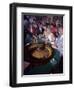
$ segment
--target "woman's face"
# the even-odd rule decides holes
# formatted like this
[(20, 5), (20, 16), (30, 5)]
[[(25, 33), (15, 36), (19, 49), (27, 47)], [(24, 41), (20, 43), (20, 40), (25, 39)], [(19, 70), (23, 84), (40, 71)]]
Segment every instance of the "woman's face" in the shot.
[(53, 27), (53, 25), (50, 25), (51, 30)]

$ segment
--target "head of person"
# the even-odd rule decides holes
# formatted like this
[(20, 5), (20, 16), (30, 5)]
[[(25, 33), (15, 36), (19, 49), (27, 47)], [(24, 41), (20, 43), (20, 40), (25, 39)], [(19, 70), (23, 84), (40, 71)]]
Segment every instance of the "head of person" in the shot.
[(52, 29), (54, 26), (52, 22), (50, 25), (50, 29)]
[(45, 31), (47, 29), (46, 25), (44, 25), (43, 28)]
[(59, 27), (58, 31), (60, 35), (63, 35), (63, 27)]

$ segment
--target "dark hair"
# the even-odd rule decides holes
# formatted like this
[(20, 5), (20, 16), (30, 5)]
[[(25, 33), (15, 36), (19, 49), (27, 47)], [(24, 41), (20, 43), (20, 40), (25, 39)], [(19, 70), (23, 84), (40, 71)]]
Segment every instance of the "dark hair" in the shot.
[(53, 25), (51, 26), (56, 27), (56, 24), (52, 23), (49, 25)]
[(63, 25), (62, 24), (58, 24), (59, 29), (60, 28), (63, 28)]

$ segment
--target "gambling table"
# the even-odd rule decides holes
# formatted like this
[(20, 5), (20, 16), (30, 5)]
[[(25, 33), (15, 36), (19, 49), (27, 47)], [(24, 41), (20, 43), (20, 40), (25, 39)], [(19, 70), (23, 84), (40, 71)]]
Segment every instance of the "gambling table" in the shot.
[[(47, 74), (52, 73), (53, 68), (55, 68), (58, 64), (59, 66), (60, 59), (61, 61), (60, 52), (58, 50), (53, 48), (49, 45), (35, 44), (30, 45), (32, 44), (25, 46), (25, 54), (24, 61), (26, 61), (30, 63), (30, 64), (24, 71), (24, 75), (28, 75), (41, 74)], [(32, 54), (36, 51), (37, 53), (37, 50), (39, 54), (36, 53), (36, 57)], [(44, 52), (42, 58), (41, 56), (42, 54), (40, 53), (42, 53), (41, 50), (45, 52), (45, 54)], [(37, 56), (38, 54), (38, 58)]]

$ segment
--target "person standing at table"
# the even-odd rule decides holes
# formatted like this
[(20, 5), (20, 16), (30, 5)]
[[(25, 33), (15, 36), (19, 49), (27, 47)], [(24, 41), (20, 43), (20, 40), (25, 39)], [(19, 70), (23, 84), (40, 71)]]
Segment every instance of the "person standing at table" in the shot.
[(46, 37), (45, 43), (50, 43), (52, 47), (52, 45), (54, 45), (55, 40), (55, 36), (54, 35), (51, 31), (50, 26), (46, 27), (46, 29), (44, 31), (45, 39)]
[(57, 39), (56, 40), (57, 49), (59, 50), (61, 55), (63, 55), (63, 27), (60, 27), (59, 30), (59, 35)]
[(63, 56), (63, 27), (59, 27), (58, 32), (59, 34), (55, 41), (55, 43), (53, 47), (53, 48), (57, 49), (60, 53), (61, 56)]

